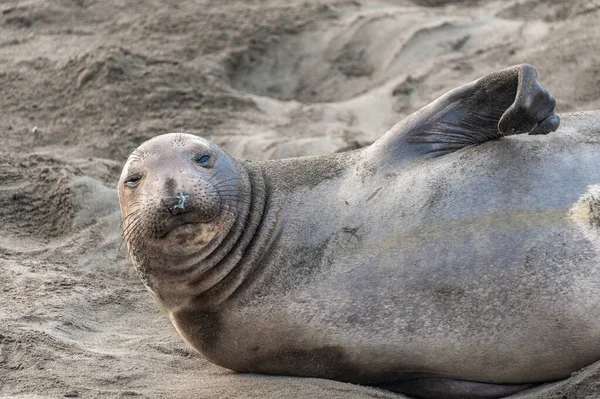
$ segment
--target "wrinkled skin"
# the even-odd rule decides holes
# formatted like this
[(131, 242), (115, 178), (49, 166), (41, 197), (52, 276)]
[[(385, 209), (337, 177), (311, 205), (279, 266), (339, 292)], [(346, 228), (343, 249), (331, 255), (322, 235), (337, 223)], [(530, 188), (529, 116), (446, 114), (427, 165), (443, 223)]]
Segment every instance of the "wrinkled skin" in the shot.
[[(135, 265), (144, 281), (183, 339), (214, 363), (237, 371), (319, 377), (372, 385), (424, 398), (499, 398), (543, 382), (566, 378), (573, 372), (600, 359), (600, 189), (600, 113), (566, 115), (558, 132), (559, 118), (554, 113), (554, 99), (538, 84), (533, 67), (523, 65), (496, 72), (452, 91), (398, 124), (370, 147), (347, 153), (255, 163), (236, 161), (212, 143), (192, 135), (162, 135), (143, 144), (125, 166), (118, 186), (126, 238)], [(210, 151), (214, 164), (199, 166), (198, 156)]]

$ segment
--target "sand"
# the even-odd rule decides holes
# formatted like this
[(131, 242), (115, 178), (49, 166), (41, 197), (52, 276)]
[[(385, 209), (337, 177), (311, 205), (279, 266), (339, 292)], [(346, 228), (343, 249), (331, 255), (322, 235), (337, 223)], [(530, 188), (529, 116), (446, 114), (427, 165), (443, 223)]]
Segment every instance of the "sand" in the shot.
[[(139, 281), (123, 251), (118, 251), (121, 231), (115, 187), (123, 162), (131, 150), (146, 139), (165, 132), (183, 131), (208, 137), (239, 158), (262, 159), (326, 153), (356, 148), (373, 142), (397, 121), (448, 90), (491, 71), (524, 61), (537, 66), (542, 83), (556, 96), (558, 112), (600, 109), (600, 2), (543, 0), (498, 1), (398, 0), (380, 1), (250, 0), (242, 1), (116, 0), (3, 0), (0, 4), (0, 286), (0, 397), (17, 398), (99, 397), (202, 398), (391, 398), (399, 396), (375, 389), (322, 380), (236, 374), (207, 362), (182, 342)], [(519, 398), (593, 398), (600, 393), (600, 365), (595, 364), (563, 382)]]

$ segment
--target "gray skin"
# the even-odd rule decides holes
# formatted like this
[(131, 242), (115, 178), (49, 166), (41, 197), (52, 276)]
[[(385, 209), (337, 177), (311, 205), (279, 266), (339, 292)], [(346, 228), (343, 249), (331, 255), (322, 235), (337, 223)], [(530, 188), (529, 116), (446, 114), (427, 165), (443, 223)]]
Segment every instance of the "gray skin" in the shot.
[(454, 90), (400, 122), (371, 146), (347, 153), (260, 162), (238, 161), (209, 141), (187, 134), (160, 135), (141, 145), (127, 161), (118, 186), (126, 239), (134, 265), (151, 293), (184, 340), (212, 362), (236, 371), (315, 377), (372, 385), (421, 398), (498, 398), (541, 383), (568, 377), (571, 373), (600, 359), (600, 142), (600, 113), (568, 115), (558, 132), (543, 136), (559, 127), (552, 97), (538, 84), (534, 67), (521, 65), (494, 73)]

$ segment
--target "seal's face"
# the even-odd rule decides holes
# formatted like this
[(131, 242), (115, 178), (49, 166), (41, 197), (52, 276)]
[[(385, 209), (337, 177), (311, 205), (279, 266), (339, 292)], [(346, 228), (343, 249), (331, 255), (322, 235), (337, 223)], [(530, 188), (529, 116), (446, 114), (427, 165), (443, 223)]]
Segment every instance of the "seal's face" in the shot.
[(173, 133), (156, 137), (144, 143), (131, 154), (124, 167), (119, 182), (119, 196), (123, 221), (124, 238), (129, 246), (134, 263), (139, 263), (140, 259), (193, 256), (198, 259), (203, 259), (218, 245), (234, 223), (237, 212), (246, 204), (249, 184), (247, 174), (231, 157), (214, 144), (201, 138), (186, 134)]

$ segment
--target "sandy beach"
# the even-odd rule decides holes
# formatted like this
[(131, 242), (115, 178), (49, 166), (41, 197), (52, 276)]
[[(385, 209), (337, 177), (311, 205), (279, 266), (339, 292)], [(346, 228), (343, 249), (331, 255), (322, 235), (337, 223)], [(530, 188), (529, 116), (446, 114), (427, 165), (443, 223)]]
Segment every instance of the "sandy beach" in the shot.
[[(121, 222), (116, 186), (123, 162), (134, 148), (155, 135), (170, 132), (187, 132), (211, 139), (236, 157), (258, 160), (330, 153), (362, 147), (376, 140), (398, 121), (453, 88), (498, 69), (525, 62), (537, 67), (540, 82), (557, 98), (557, 113), (600, 109), (600, 1), (512, 0), (373, 0), (293, 0), (199, 1), (183, 0), (5, 0), (0, 3), (0, 331), (0, 398), (9, 398), (325, 398), (403, 398), (386, 391), (325, 380), (238, 374), (209, 363), (181, 340), (139, 280), (121, 244)], [(543, 399), (585, 399), (600, 396), (600, 365), (594, 364), (561, 382), (513, 397)]]

